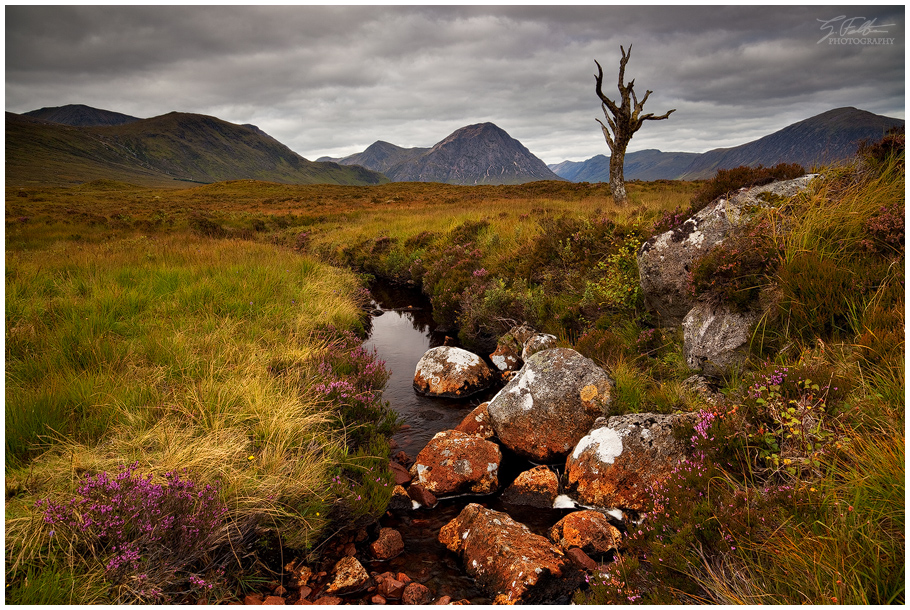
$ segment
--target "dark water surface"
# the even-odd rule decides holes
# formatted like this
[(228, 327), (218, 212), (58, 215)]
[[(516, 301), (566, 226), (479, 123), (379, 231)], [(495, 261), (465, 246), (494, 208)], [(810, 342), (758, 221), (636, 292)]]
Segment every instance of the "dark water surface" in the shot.
[[(454, 428), (479, 404), (491, 398), (499, 388), (462, 400), (423, 397), (414, 391), (413, 382), (416, 364), (427, 350), (444, 344), (446, 336), (433, 321), (429, 301), (418, 291), (377, 284), (370, 287), (375, 307), (383, 310), (384, 314), (372, 318), (369, 338), (364, 344), (367, 349), (374, 349), (392, 375), (382, 395), (399, 415), (399, 421), (408, 427), (391, 438), (413, 459), (437, 432)], [(463, 571), (459, 559), (438, 542), (439, 530), (457, 516), (468, 503), (475, 502), (491, 509), (507, 513), (515, 520), (525, 524), (535, 533), (546, 536), (547, 530), (569, 511), (519, 507), (502, 503), (498, 494), (442, 499), (434, 509), (421, 508), (403, 513), (387, 513), (381, 520), (381, 526), (397, 528), (404, 540), (405, 551), (388, 562), (375, 562), (368, 566), (368, 570), (404, 572), (427, 586), (438, 597), (449, 595), (453, 600), (466, 599), (474, 603), (492, 603)], [(504, 449), (500, 475), (500, 489), (505, 489), (521, 471), (531, 468), (531, 464)], [(553, 603), (567, 603), (569, 599), (560, 599)]]

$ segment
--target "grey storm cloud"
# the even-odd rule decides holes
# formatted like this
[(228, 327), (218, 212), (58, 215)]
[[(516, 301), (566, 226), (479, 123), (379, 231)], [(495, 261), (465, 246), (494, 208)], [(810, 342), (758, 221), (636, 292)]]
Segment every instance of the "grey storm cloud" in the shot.
[[(254, 123), (307, 158), (355, 153), (379, 139), (403, 146), (431, 146), (462, 125), (493, 121), (547, 162), (585, 159), (608, 151), (595, 119), (602, 115), (594, 90), (595, 58), (604, 66), (607, 95), (615, 93), (620, 45), (634, 46), (625, 79), (634, 79), (640, 96), (652, 89), (646, 111), (678, 110), (666, 121), (648, 123), (634, 138), (630, 150), (654, 148), (697, 152), (746, 142), (833, 107), (852, 106), (898, 118), (904, 118), (904, 6), (812, 6), (759, 7), (479, 6), (288, 6), (248, 7), (6, 6), (6, 110), (21, 113), (41, 107), (80, 103), (146, 118), (175, 110), (212, 115), (236, 123)], [(883, 31), (866, 36), (891, 39), (889, 45), (829, 44), (823, 22), (844, 16), (832, 25), (871, 23)]]

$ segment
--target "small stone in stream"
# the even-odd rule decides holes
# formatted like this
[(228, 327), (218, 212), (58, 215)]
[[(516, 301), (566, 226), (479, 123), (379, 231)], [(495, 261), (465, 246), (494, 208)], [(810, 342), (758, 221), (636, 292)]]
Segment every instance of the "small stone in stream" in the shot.
[(397, 574), (396, 579), (406, 585), (411, 583), (412, 579), (406, 574), (402, 572), (401, 572)]
[(407, 492), (409, 497), (423, 506), (429, 508), (435, 506), (438, 500), (433, 493), (428, 490), (421, 484), (417, 483), (408, 487)]
[(384, 561), (397, 556), (404, 550), (404, 546), (401, 534), (396, 530), (392, 528), (381, 528), (378, 539), (369, 546), (372, 554), (376, 559)]
[(360, 528), (357, 532), (355, 536), (355, 542), (359, 543), (363, 542), (368, 539), (368, 533), (366, 528)]
[(382, 580), (379, 586), (379, 593), (387, 599), (400, 599), (406, 586), (396, 579), (390, 577)]
[(259, 593), (253, 593), (245, 595), (243, 602), (244, 605), (261, 605), (263, 602), (263, 595)]
[(403, 511), (412, 509), (412, 500), (404, 487), (396, 484), (389, 502), (388, 509), (392, 511)]
[(340, 605), (344, 602), (341, 598), (333, 596), (324, 596), (317, 599), (312, 602), (313, 605)]
[(286, 603), (285, 598), (278, 596), (267, 596), (262, 603), (262, 605), (285, 605)]
[(380, 595), (374, 595), (371, 599), (371, 603), (377, 605), (382, 605), (386, 604), (386, 599)]
[(411, 605), (426, 605), (431, 601), (432, 595), (429, 589), (425, 586), (421, 584), (412, 582), (405, 587), (401, 600), (406, 604)]
[(347, 543), (344, 548), (344, 552), (345, 556), (353, 557), (357, 551), (356, 547), (354, 543)]
[(393, 459), (400, 464), (406, 467), (410, 465), (412, 460), (405, 451), (398, 451), (395, 455)]
[(335, 565), (334, 572), (334, 579), (326, 590), (327, 593), (334, 594), (343, 594), (355, 592), (366, 587), (370, 580), (369, 575), (357, 559), (353, 557), (344, 557)]
[(412, 479), (408, 469), (398, 462), (396, 461), (390, 461), (389, 466), (395, 480), (395, 485), (407, 485)]
[(298, 592), (300, 599), (304, 599), (308, 597), (312, 592), (311, 588), (307, 586), (301, 586)]
[(597, 568), (597, 563), (593, 560), (583, 551), (580, 548), (574, 547), (565, 552), (574, 562), (585, 570), (592, 571)]
[(282, 596), (286, 594), (287, 593), (287, 589), (281, 585), (279, 585), (273, 590), (273, 594), (278, 596)]
[(446, 595), (441, 597), (432, 604), (435, 605), (446, 605), (450, 603), (451, 601), (451, 597)]

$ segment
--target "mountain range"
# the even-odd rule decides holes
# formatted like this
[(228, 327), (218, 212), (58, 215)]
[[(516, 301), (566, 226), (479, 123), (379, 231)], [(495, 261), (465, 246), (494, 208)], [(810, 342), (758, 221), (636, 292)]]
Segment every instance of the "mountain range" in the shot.
[[(70, 185), (98, 179), (111, 179), (146, 186), (174, 186), (176, 181), (207, 183), (227, 180), (250, 179), (284, 183), (311, 184), (373, 184), (389, 182), (382, 174), (361, 167), (309, 161), (254, 126), (237, 125), (209, 116), (175, 112), (147, 119), (122, 120), (126, 115), (83, 107), (63, 107), (56, 109), (44, 109), (21, 115), (6, 112), (6, 181), (12, 185)], [(53, 117), (71, 124), (43, 119), (35, 116)]]
[(394, 182), (414, 181), (421, 182), (437, 182), (466, 185), (487, 184), (517, 184), (540, 180), (563, 180), (517, 140), (493, 123), (486, 122), (467, 126), (457, 130), (431, 148), (403, 148), (379, 140), (362, 152), (342, 158), (321, 157), (318, 161), (333, 161), (344, 165), (359, 164), (384, 174)]
[[(850, 107), (831, 110), (790, 125), (774, 133), (736, 147), (715, 149), (702, 153), (663, 152), (653, 149), (627, 153), (625, 157), (624, 176), (626, 180), (682, 179), (693, 180), (711, 178), (718, 170), (742, 166), (772, 166), (782, 163), (798, 163), (808, 170), (814, 167), (852, 158), (862, 140), (877, 141), (892, 127), (903, 127), (904, 120), (886, 117)], [(549, 165), (550, 169), (562, 177), (574, 182), (609, 182), (609, 156), (598, 155), (582, 162), (567, 161)]]
[[(498, 126), (488, 122), (462, 127), (430, 148), (405, 148), (379, 140), (362, 152), (342, 158), (321, 157), (315, 162), (305, 159), (254, 125), (236, 125), (211, 116), (174, 112), (146, 119), (80, 105), (35, 110), (24, 114), (6, 113), (6, 183), (22, 187), (31, 184), (68, 185), (104, 178), (151, 186), (175, 186), (175, 181), (206, 182), (240, 179), (252, 179), (285, 183), (374, 184), (392, 181), (440, 182), (454, 184), (515, 184), (541, 180), (567, 180), (575, 182), (606, 182), (609, 178), (609, 158), (602, 154), (582, 162), (567, 161), (548, 166)], [(697, 179), (710, 178), (718, 169), (757, 164), (798, 163), (807, 168), (853, 157), (860, 140), (877, 140), (892, 127), (903, 126), (903, 121), (852, 108), (838, 108), (804, 120), (755, 141), (731, 148), (719, 148), (702, 153), (664, 152), (652, 149), (627, 153), (624, 167), (626, 180)]]

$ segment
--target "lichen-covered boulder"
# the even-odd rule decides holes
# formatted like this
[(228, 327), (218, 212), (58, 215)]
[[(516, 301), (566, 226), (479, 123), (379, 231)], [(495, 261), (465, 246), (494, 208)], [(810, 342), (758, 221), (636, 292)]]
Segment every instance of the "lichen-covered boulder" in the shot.
[(442, 496), (467, 493), (484, 494), (492, 493), (498, 489), (499, 482), (498, 478), (500, 462), (502, 458), (499, 446), (478, 436), (453, 430), (437, 433), (417, 456), (410, 470), (415, 484), (419, 484), (436, 496)]
[(502, 501), (508, 504), (519, 505), (526, 505), (541, 508), (551, 508), (559, 493), (559, 483), (557, 475), (546, 466), (541, 465), (521, 473), (515, 480), (503, 493), (501, 497)]
[(399, 531), (392, 528), (385, 527), (380, 529), (378, 538), (370, 546), (370, 550), (373, 557), (382, 561), (388, 560), (400, 554), (404, 549), (404, 545), (402, 537)]
[(413, 385), (415, 390), (422, 395), (455, 398), (464, 398), (489, 388), (494, 380), (493, 373), (484, 361), (477, 355), (457, 347), (441, 346), (430, 349), (421, 357), (416, 367)]
[(584, 505), (606, 508), (615, 508), (639, 511), (647, 510), (648, 490), (650, 486), (666, 479), (674, 468), (687, 458), (688, 438), (683, 439), (673, 432), (680, 426), (691, 428), (695, 420), (694, 414), (668, 415), (643, 413), (610, 417), (598, 420), (590, 432), (579, 441), (566, 461), (567, 492)]
[(726, 304), (714, 305), (707, 303), (697, 303), (685, 317), (682, 324), (684, 337), (684, 355), (689, 369), (702, 371), (706, 375), (720, 377), (745, 361), (748, 354), (753, 328), (762, 315), (758, 310), (738, 311)]
[(495, 437), (495, 431), (490, 420), (488, 409), (488, 401), (481, 404), (470, 413), (456, 426), (455, 430), (469, 434), (475, 435), (485, 439), (489, 439)]
[(487, 509), (477, 504), (468, 504), (458, 516), (440, 530), (439, 541), (451, 551), (458, 553), (462, 558), (464, 569), (488, 595), (494, 598), (494, 603), (533, 603), (549, 601), (572, 592), (579, 586), (583, 577), (575, 564), (567, 558), (562, 550), (543, 537), (533, 533), (524, 525), (515, 521), (504, 513)]
[(499, 441), (513, 451), (535, 462), (542, 463), (561, 461), (586, 433), (597, 418), (605, 413), (611, 402), (613, 381), (606, 372), (592, 361), (573, 350), (565, 348), (555, 348), (536, 353), (528, 359), (520, 372), (490, 401), (487, 410)]
[(584, 510), (571, 513), (563, 518), (548, 531), (549, 539), (567, 551), (572, 548), (579, 548), (590, 556), (602, 556), (618, 548), (621, 538), (621, 532), (610, 523), (606, 516), (596, 510)]
[(674, 229), (653, 237), (643, 244), (638, 253), (640, 283), (646, 306), (656, 313), (662, 326), (678, 326), (695, 303), (687, 290), (688, 274), (694, 262), (720, 243), (737, 228), (746, 225), (759, 207), (769, 207), (765, 194), (781, 197), (791, 197), (805, 189), (816, 175), (812, 174), (792, 180), (782, 181), (743, 190), (729, 198), (719, 198)]
[(520, 354), (522, 352), (514, 350), (511, 346), (498, 344), (496, 350), (490, 355), (490, 359), (499, 371), (505, 372), (510, 371), (516, 371), (520, 369), (523, 364)]

